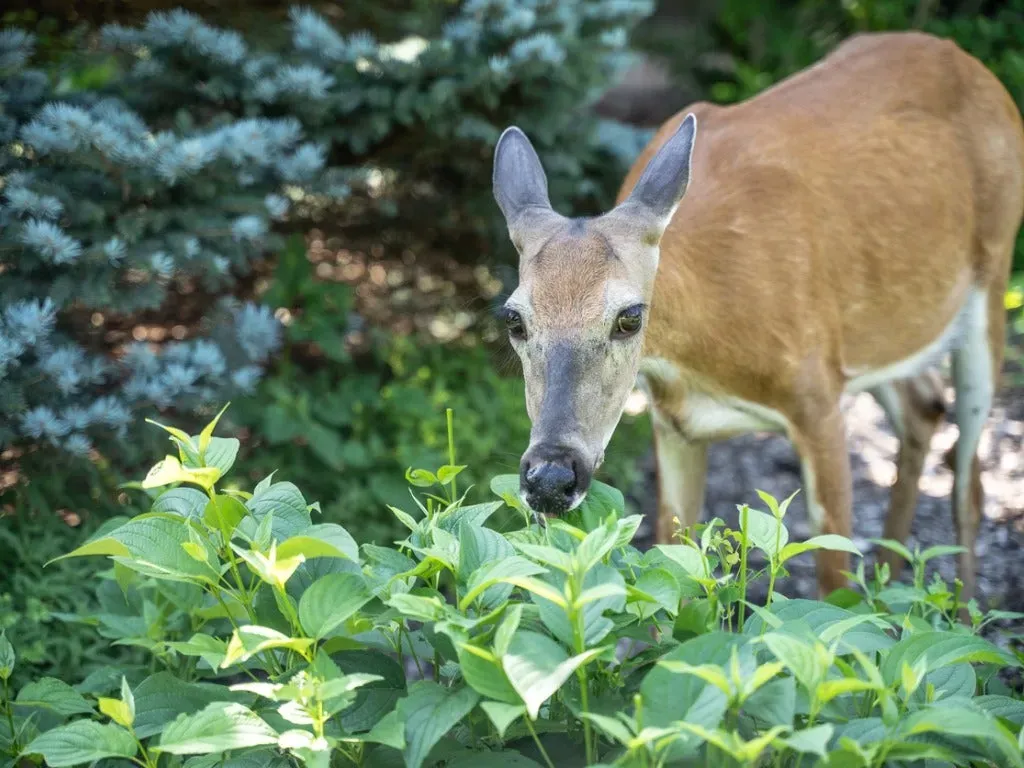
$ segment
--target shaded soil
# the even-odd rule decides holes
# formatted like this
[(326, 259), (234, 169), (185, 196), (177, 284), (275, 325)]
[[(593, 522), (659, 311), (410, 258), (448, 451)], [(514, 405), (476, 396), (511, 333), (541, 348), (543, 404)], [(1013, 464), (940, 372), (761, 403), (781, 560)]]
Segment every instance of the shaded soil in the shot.
[[(997, 403), (982, 440), (983, 482), (986, 494), (983, 519), (976, 546), (979, 598), (987, 607), (1024, 612), (1024, 390), (1006, 391)], [(764, 508), (754, 491), (759, 488), (782, 500), (801, 486), (798, 458), (787, 439), (780, 436), (753, 435), (713, 444), (710, 449), (707, 494), (703, 520), (718, 517), (738, 529), (738, 503)], [(853, 537), (860, 550), (868, 554), (869, 569), (876, 547), (867, 540), (881, 537), (888, 507), (890, 486), (895, 479), (895, 461), (898, 445), (881, 409), (869, 395), (859, 395), (847, 404), (847, 433), (854, 480)], [(953, 474), (942, 465), (942, 453), (956, 440), (956, 426), (945, 422), (936, 434), (921, 482), (921, 490), (909, 547), (956, 543), (949, 499)], [(637, 544), (643, 548), (651, 545), (656, 501), (656, 487), (653, 452), (643, 459), (644, 478), (630, 495), (634, 505), (648, 517)], [(816, 597), (816, 585), (813, 555), (807, 554), (790, 561), (790, 576), (777, 585), (789, 597)], [(791, 540), (804, 540), (811, 535), (803, 500), (798, 493), (786, 518)], [(953, 556), (932, 561), (943, 577), (950, 580), (956, 575)]]

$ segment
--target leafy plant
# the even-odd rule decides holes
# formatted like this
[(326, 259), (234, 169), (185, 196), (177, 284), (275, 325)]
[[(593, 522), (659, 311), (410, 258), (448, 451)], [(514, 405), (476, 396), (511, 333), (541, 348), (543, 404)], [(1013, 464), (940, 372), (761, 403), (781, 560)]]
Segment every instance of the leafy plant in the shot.
[[(1019, 743), (1024, 707), (995, 674), (1020, 662), (977, 634), (986, 620), (976, 610), (972, 626), (955, 624), (956, 595), (938, 583), (895, 588), (879, 570), (870, 585), (858, 568), (858, 590), (839, 591), (830, 602), (788, 600), (775, 593), (763, 608), (746, 601), (745, 584), (781, 573), (787, 561), (817, 547), (857, 551), (849, 541), (835, 535), (789, 543), (783, 522), (787, 504), (762, 496), (770, 511), (743, 508), (741, 531), (728, 531), (717, 521), (680, 533), (679, 542), (641, 553), (629, 544), (640, 518), (622, 515), (622, 496), (600, 482), (570, 517), (538, 522), (518, 498), (515, 475), (492, 480), (493, 502), (466, 504), (453, 442), (444, 466), (409, 469), (406, 479), (421, 492), (411, 510), (391, 510), (409, 533), (393, 547), (357, 543), (342, 526), (315, 520), (320, 511), (293, 484), (266, 476), (249, 492), (224, 483), (240, 446), (237, 440), (213, 436), (216, 419), (196, 436), (165, 426), (175, 447), (136, 487), (153, 500), (150, 512), (112, 521), (66, 557), (107, 556), (114, 562), (106, 582), (124, 598), (116, 642), (145, 648), (151, 665), (109, 669), (74, 687), (53, 677), (34, 680), (15, 693), (8, 684), (17, 659), (7, 637), (0, 638), (0, 749), (12, 760), (37, 756), (56, 768), (118, 757), (142, 766), (285, 765), (435, 766), (506, 765), (765, 765), (894, 766), (922, 759), (953, 765), (1024, 766)], [(503, 534), (487, 524), (502, 507), (520, 524)], [(763, 573), (743, 570), (754, 547), (769, 557)]]

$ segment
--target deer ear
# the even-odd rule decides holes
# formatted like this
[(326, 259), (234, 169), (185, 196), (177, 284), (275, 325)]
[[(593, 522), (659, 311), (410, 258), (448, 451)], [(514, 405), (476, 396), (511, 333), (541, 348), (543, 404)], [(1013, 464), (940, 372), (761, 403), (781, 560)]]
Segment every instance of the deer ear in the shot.
[(662, 231), (668, 224), (675, 210), (685, 193), (689, 182), (692, 155), (697, 126), (696, 116), (692, 113), (687, 115), (678, 129), (662, 146), (648, 164), (624, 205), (639, 206), (654, 217)]
[(495, 150), (493, 174), (493, 194), (510, 228), (526, 209), (540, 207), (550, 210), (546, 176), (538, 156), (527, 136), (517, 127), (513, 126), (506, 129), (500, 137)]

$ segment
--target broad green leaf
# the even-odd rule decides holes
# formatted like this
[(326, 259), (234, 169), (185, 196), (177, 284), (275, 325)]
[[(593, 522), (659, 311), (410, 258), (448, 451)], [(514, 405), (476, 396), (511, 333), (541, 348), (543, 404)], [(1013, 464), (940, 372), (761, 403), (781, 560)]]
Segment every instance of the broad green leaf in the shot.
[(852, 677), (845, 677), (822, 681), (816, 688), (816, 694), (821, 703), (826, 703), (841, 695), (876, 690), (875, 684), (868, 680)]
[(319, 557), (337, 557), (359, 562), (358, 546), (352, 537), (342, 526), (331, 523), (313, 525), (295, 534), (278, 545), (278, 554), (281, 558), (302, 555), (307, 559)]
[(762, 686), (743, 703), (743, 712), (754, 718), (760, 723), (768, 726), (783, 725), (790, 726), (795, 716), (796, 706), (796, 683), (795, 678), (787, 676), (782, 678), (774, 679)]
[(362, 687), (357, 692), (356, 701), (339, 715), (343, 727), (349, 732), (358, 733), (370, 730), (389, 712), (393, 710), (397, 701), (406, 693), (406, 681), (404, 671), (395, 659), (373, 650), (355, 650), (333, 654), (332, 659), (345, 674), (354, 674), (360, 672), (373, 674), (381, 678)]
[(592, 722), (609, 737), (615, 741), (623, 745), (627, 745), (631, 743), (634, 737), (628, 727), (621, 721), (616, 718), (589, 712), (582, 712), (581, 717)]
[(128, 708), (123, 700), (105, 697), (98, 698), (98, 706), (101, 713), (109, 718), (119, 725), (130, 728), (132, 724), (132, 718)]
[(1001, 695), (983, 695), (973, 699), (973, 703), (992, 715), (1009, 721), (1019, 727), (1024, 726), (1024, 701)]
[(499, 657), (506, 653), (512, 638), (520, 625), (524, 611), (524, 604), (516, 604), (508, 605), (501, 623), (496, 630), (494, 636), (493, 644), (495, 652)]
[(383, 744), (401, 751), (405, 747), (404, 726), (397, 710), (393, 710), (378, 721), (369, 732), (362, 736), (362, 741), (373, 743)]
[(386, 605), (393, 607), (405, 617), (424, 622), (430, 622), (439, 621), (446, 616), (446, 604), (439, 595), (425, 596), (406, 593), (401, 594), (394, 594), (384, 601)]
[(33, 740), (24, 750), (24, 754), (37, 754), (42, 756), (50, 768), (61, 768), (89, 763), (106, 758), (133, 758), (138, 751), (134, 737), (125, 729), (117, 725), (100, 723), (83, 719), (45, 732)]
[(222, 533), (226, 540), (231, 538), (231, 534), (248, 513), (244, 504), (235, 497), (222, 494), (215, 494), (206, 505), (203, 512), (203, 521), (211, 528)]
[(134, 691), (136, 714), (133, 728), (140, 738), (148, 738), (161, 732), (166, 725), (180, 715), (194, 713), (214, 702), (235, 700), (239, 697), (220, 685), (205, 683), (187, 683), (170, 672), (165, 671), (156, 673), (142, 681)]
[(188, 641), (166, 642), (168, 648), (186, 656), (199, 656), (213, 669), (217, 669), (223, 660), (227, 649), (226, 641), (201, 633), (194, 633)]
[(907, 547), (898, 541), (887, 539), (870, 539), (869, 541), (885, 549), (887, 549), (897, 554), (901, 557), (908, 563), (914, 562), (914, 556)]
[[(489, 750), (475, 751), (457, 755), (445, 762), (445, 768), (480, 768), (483, 764), (490, 768), (541, 768), (541, 764), (511, 749), (497, 751)], [(596, 765), (592, 768), (602, 768)]]
[(573, 557), (582, 571), (586, 571), (602, 562), (617, 544), (618, 532), (614, 522), (610, 521), (592, 530), (580, 544)]
[(621, 516), (624, 510), (625, 504), (622, 492), (615, 488), (602, 482), (594, 480), (591, 484), (586, 496), (577, 510), (585, 531), (593, 531), (603, 524), (609, 515)]
[(220, 576), (210, 563), (195, 561), (181, 546), (189, 540), (188, 529), (181, 518), (162, 514), (144, 514), (131, 519), (119, 527), (109, 532), (102, 538), (93, 540), (56, 560), (87, 555), (109, 555), (125, 566), (142, 574), (170, 580), (202, 582), (216, 582)]
[(539, 545), (526, 542), (515, 542), (514, 547), (528, 557), (545, 565), (553, 567), (567, 574), (572, 572), (574, 567), (573, 555), (548, 545)]
[(678, 582), (670, 572), (661, 568), (643, 569), (638, 578), (635, 585), (636, 597), (646, 602), (653, 602), (655, 606), (644, 606), (643, 616), (650, 616), (660, 607), (673, 616), (678, 612), (681, 594)]
[(483, 696), (494, 700), (512, 704), (519, 704), (521, 699), (511, 684), (504, 670), (500, 659), (488, 650), (469, 643), (459, 643), (457, 649), (460, 668), (466, 683)]
[(508, 506), (521, 511), (527, 509), (520, 496), (520, 479), (518, 474), (496, 475), (491, 481), (489, 490), (504, 501)]
[(705, 567), (702, 553), (694, 547), (683, 544), (679, 545), (658, 545), (654, 548), (670, 560), (678, 565), (688, 574), (696, 578), (705, 578)]
[(863, 555), (848, 538), (833, 534), (825, 534), (813, 537), (805, 541), (787, 544), (780, 552), (779, 560), (782, 564), (791, 558), (808, 551), (823, 549), (827, 550), (848, 552), (858, 556)]
[(526, 707), (522, 704), (512, 704), (494, 701), (481, 702), (481, 707), (494, 725), (500, 738), (504, 738), (506, 732), (511, 724), (526, 713)]
[(834, 727), (830, 724), (824, 724), (794, 732), (785, 737), (780, 737), (778, 740), (790, 748), (799, 752), (814, 754), (820, 757), (825, 757), (829, 743), (834, 733)]
[(446, 465), (439, 468), (437, 474), (437, 479), (441, 485), (446, 485), (448, 484), (467, 467), (464, 465)]
[(918, 710), (900, 719), (897, 732), (903, 738), (929, 733), (934, 733), (946, 736), (961, 736), (976, 739), (981, 747), (1001, 766), (1012, 766), (1019, 768), (1024, 765), (1024, 758), (1010, 732), (993, 718), (972, 708), (948, 706), (941, 706)]
[(424, 469), (416, 469), (408, 468), (405, 477), (407, 482), (411, 485), (418, 487), (422, 487), (426, 488), (438, 484), (438, 479), (434, 473)]
[[(960, 663), (945, 666), (927, 673), (912, 698), (920, 704), (926, 703), (926, 692), (930, 687), (933, 692), (932, 703), (954, 698), (972, 698), (977, 688), (977, 675), (972, 665), (968, 663)], [(928, 664), (928, 657), (924, 656), (918, 661), (922, 667), (927, 668)]]
[(13, 646), (7, 638), (5, 631), (0, 630), (0, 680), (8, 680), (11, 676), (15, 667), (16, 661), (16, 655)]
[[(775, 629), (785, 629), (791, 626), (809, 629), (811, 635), (840, 640), (838, 649), (839, 653), (848, 653), (852, 648), (867, 653), (886, 650), (894, 645), (892, 638), (870, 618), (827, 603), (811, 600), (794, 599), (774, 602), (769, 612), (782, 623)], [(745, 623), (744, 634), (757, 637), (766, 630), (762, 612), (757, 612)]]
[(198, 446), (198, 450), (201, 457), (205, 455), (210, 446), (214, 431), (221, 418), (231, 403), (226, 403), (216, 415), (201, 431), (199, 436), (195, 437), (192, 441)]
[(278, 648), (286, 648), (305, 654), (314, 641), (308, 638), (291, 638), (271, 628), (255, 625), (247, 625), (235, 630), (228, 645), (225, 657), (219, 668), (226, 668), (236, 663), (246, 661), (253, 656), (263, 651)]
[(746, 512), (747, 526), (745, 530), (746, 536), (749, 543), (771, 557), (781, 553), (788, 542), (788, 532), (782, 520), (750, 507)]
[(1002, 666), (1020, 666), (1019, 662), (1011, 655), (979, 636), (941, 631), (920, 631), (906, 636), (890, 648), (882, 660), (881, 672), (888, 685), (900, 682), (903, 663), (914, 666), (922, 656), (927, 656), (929, 672), (948, 665), (966, 662), (973, 663), (990, 663)]
[(215, 468), (220, 471), (220, 476), (226, 476), (233, 466), (240, 448), (240, 441), (235, 438), (212, 437), (204, 458), (205, 466)]
[(431, 681), (420, 681), (410, 686), (408, 695), (398, 703), (399, 716), (404, 724), (406, 746), (403, 752), (407, 768), (421, 768), (432, 748), (474, 708), (480, 696), (469, 687), (452, 692)]
[(965, 547), (958, 545), (936, 545), (928, 548), (921, 552), (920, 557), (921, 562), (927, 562), (935, 558), (960, 554), (966, 551)]
[[(514, 555), (513, 547), (506, 539), (495, 531), (466, 523), (458, 529), (459, 537), (459, 557), (458, 572), (463, 581), (486, 564), (499, 561)], [(484, 591), (480, 601), (486, 607), (497, 605), (506, 599), (513, 589), (511, 585), (497, 584)]]
[(151, 507), (151, 512), (173, 514), (195, 520), (200, 520), (209, 501), (209, 496), (196, 488), (186, 487), (177, 487), (166, 490), (156, 498)]
[(480, 568), (469, 577), (467, 593), (460, 600), (460, 610), (465, 611), (485, 590), (494, 585), (503, 582), (516, 584), (512, 579), (537, 575), (545, 572), (544, 568), (522, 557), (514, 555), (500, 560), (489, 563)]
[(592, 649), (570, 658), (560, 644), (545, 635), (526, 630), (520, 630), (513, 637), (508, 651), (500, 660), (512, 686), (521, 697), (531, 718), (536, 719), (541, 705), (556, 692), (576, 669), (602, 653), (604, 649)]
[(80, 693), (63, 681), (48, 676), (26, 684), (17, 695), (15, 702), (19, 706), (44, 708), (52, 711), (61, 716), (68, 716), (76, 714), (93, 713), (93, 707)]
[(277, 743), (277, 733), (267, 723), (245, 706), (237, 703), (219, 702), (209, 705), (195, 714), (181, 715), (165, 727), (158, 745), (150, 748), (155, 751), (181, 755), (218, 753), (230, 750)]
[(209, 490), (221, 476), (220, 470), (214, 467), (194, 468), (183, 466), (177, 457), (168, 454), (163, 460), (154, 465), (140, 485), (144, 489), (160, 488), (175, 483), (192, 483)]
[[(599, 564), (589, 570), (583, 580), (583, 593), (593, 590), (594, 599), (582, 606), (582, 625), (585, 646), (592, 647), (601, 642), (614, 628), (614, 622), (603, 614), (607, 611), (620, 612), (624, 610), (626, 591), (622, 573), (607, 565)], [(565, 606), (547, 599), (547, 595), (535, 591), (533, 599), (540, 611), (540, 617), (546, 627), (567, 647), (574, 647), (575, 637)], [(559, 596), (563, 592), (564, 575), (554, 571), (549, 577), (554, 586), (548, 586), (548, 590)]]
[(732, 688), (730, 681), (725, 669), (715, 664), (692, 665), (678, 660), (664, 659), (657, 663), (658, 665), (674, 673), (688, 675), (692, 675), (717, 688), (726, 696), (731, 696)]
[(272, 515), (271, 531), (273, 539), (282, 542), (294, 535), (309, 528), (312, 522), (305, 499), (297, 487), (288, 481), (271, 484), (246, 502), (246, 506), (251, 514), (240, 526), (249, 537), (253, 538), (259, 524), (265, 516)]
[(473, 527), (482, 527), (487, 520), (499, 509), (503, 506), (503, 502), (497, 501), (473, 505), (458, 506), (436, 517), (434, 523), (439, 527), (455, 535), (463, 524)]
[(817, 682), (823, 677), (825, 670), (811, 643), (795, 636), (782, 632), (771, 632), (762, 636), (761, 640), (768, 648), (778, 661), (784, 664), (805, 689), (812, 690), (817, 689)]
[[(696, 677), (679, 675), (657, 665), (644, 678), (640, 688), (644, 703), (644, 725), (654, 727), (666, 727), (677, 721), (684, 721), (710, 728), (717, 727), (726, 711), (727, 698), (720, 690)], [(662, 657), (666, 661), (679, 661), (694, 665), (715, 664), (723, 667), (729, 663), (734, 648), (740, 650), (747, 640), (739, 635), (717, 631), (700, 635), (685, 642)], [(687, 734), (678, 748), (683, 750), (697, 740)]]
[(344, 573), (332, 573), (319, 579), (307, 588), (299, 602), (298, 611), (299, 619), (303, 629), (310, 637), (317, 638), (325, 637), (342, 625), (372, 598), (363, 578), (354, 574)]

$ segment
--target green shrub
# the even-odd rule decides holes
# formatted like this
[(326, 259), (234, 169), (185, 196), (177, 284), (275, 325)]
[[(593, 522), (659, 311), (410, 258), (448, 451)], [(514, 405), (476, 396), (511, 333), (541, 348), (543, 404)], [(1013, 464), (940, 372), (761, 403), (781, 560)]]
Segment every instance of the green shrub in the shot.
[[(787, 504), (762, 496), (769, 512), (742, 508), (740, 532), (713, 521), (643, 555), (629, 544), (640, 518), (622, 515), (622, 495), (599, 482), (572, 516), (538, 525), (516, 496), (517, 477), (500, 475), (490, 484), (496, 500), (467, 506), (459, 494), (462, 465), (408, 473), (421, 494), (412, 507), (392, 510), (409, 534), (393, 548), (358, 543), (339, 525), (314, 522), (319, 510), (293, 484), (264, 477), (250, 493), (222, 482), (239, 450), (238, 440), (213, 437), (214, 422), (196, 436), (165, 426), (177, 448), (135, 485), (152, 498), (151, 512), (111, 522), (68, 556), (110, 556), (114, 566), (105, 576), (107, 636), (150, 652), (150, 665), (112, 668), (76, 686), (51, 678), (36, 679), (15, 694), (7, 680), (18, 662), (10, 642), (0, 637), (0, 678), (3, 682), (0, 749), (11, 758), (40, 756), (54, 768), (117, 757), (144, 766), (362, 765), (367, 766), (581, 765), (896, 766), (925, 759), (936, 765), (1024, 766), (1019, 742), (1024, 703), (999, 682), (997, 672), (1021, 661), (979, 636), (987, 621), (972, 604), (970, 626), (956, 623), (957, 595), (940, 582), (923, 585), (923, 562), (954, 547), (916, 557), (913, 585), (890, 585), (883, 569), (868, 580), (862, 563), (855, 572), (856, 589), (838, 591), (828, 602), (786, 599), (770, 591), (766, 607), (747, 603), (746, 588), (753, 579), (775, 579), (790, 559), (821, 547), (856, 552), (851, 542), (836, 535), (789, 543), (783, 520)], [(499, 532), (486, 524), (503, 508), (518, 525)], [(765, 572), (750, 572), (747, 554), (757, 548), (769, 558)]]

